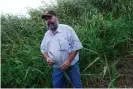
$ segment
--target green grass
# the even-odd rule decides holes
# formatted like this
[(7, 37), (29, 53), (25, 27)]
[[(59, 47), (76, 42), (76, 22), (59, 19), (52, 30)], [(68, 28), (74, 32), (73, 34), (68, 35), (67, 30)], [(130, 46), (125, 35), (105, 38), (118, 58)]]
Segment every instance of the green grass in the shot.
[[(3, 88), (16, 88), (14, 87), (24, 88), (28, 87), (48, 88), (52, 87), (51, 81), (52, 67), (48, 66), (45, 61), (43, 61), (42, 55), (40, 51), (40, 44), (42, 40), (44, 34), (46, 30), (43, 21), (41, 20), (41, 16), (43, 11), (51, 9), (56, 11), (60, 20), (60, 23), (64, 23), (69, 25), (73, 27), (78, 35), (84, 47), (80, 52), (80, 61), (81, 79), (84, 87), (108, 87), (112, 88), (117, 87), (116, 82), (121, 74), (118, 72), (116, 67), (119, 62), (120, 61), (127, 56), (132, 56), (129, 58), (133, 58), (133, 5), (132, 7), (133, 1), (131, 0), (126, 1), (122, 0), (115, 1), (117, 0), (89, 0), (91, 1), (86, 0), (82, 1), (83, 0), (74, 0), (70, 1), (58, 0), (56, 6), (49, 7), (45, 8), (38, 9), (33, 9), (29, 10), (30, 18), (14, 16), (12, 15), (1, 15), (1, 43), (2, 41), (1, 50), (1, 55), (2, 53), (1, 60), (1, 84)], [(130, 85), (126, 87), (131, 87)]]

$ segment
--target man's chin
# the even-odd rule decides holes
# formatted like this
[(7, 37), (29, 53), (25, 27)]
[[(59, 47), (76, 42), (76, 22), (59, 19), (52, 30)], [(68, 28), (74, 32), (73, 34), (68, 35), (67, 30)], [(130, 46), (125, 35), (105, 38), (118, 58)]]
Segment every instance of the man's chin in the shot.
[(49, 25), (48, 28), (50, 30), (56, 30), (58, 26), (55, 24), (51, 25)]

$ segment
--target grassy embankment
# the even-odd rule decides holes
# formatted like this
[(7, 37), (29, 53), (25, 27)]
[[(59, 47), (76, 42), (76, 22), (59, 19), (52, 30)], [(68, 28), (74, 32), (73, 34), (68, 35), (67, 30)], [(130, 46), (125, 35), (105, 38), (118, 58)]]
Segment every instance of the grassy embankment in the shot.
[(49, 7), (45, 9), (34, 10), (30, 10), (29, 13), (31, 17), (29, 18), (15, 16), (9, 15), (1, 15), (1, 43), (2, 41), (1, 50), (2, 48), (1, 55), (2, 53), (1, 60), (1, 83), (2, 87), (37, 87), (42, 88), (51, 87), (51, 72), (52, 68), (42, 61), (42, 56), (40, 52), (40, 43), (43, 37), (43, 35), (46, 30), (44, 30), (44, 24), (40, 17), (41, 17), (43, 10), (52, 9), (58, 12), (58, 16), (60, 19), (60, 23), (68, 24), (74, 28), (80, 39), (84, 47), (80, 52), (80, 59), (81, 79), (84, 87), (126, 87), (133, 87), (133, 28), (133, 1), (131, 0), (99, 0), (77, 0), (71, 1), (69, 0), (66, 2), (62, 0), (58, 0), (56, 6)]

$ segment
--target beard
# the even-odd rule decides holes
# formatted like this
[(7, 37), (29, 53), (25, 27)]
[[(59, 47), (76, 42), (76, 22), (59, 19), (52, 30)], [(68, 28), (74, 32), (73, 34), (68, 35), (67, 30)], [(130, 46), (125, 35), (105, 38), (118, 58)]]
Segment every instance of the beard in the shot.
[(56, 30), (58, 26), (58, 24), (51, 23), (47, 25), (47, 29), (50, 30)]

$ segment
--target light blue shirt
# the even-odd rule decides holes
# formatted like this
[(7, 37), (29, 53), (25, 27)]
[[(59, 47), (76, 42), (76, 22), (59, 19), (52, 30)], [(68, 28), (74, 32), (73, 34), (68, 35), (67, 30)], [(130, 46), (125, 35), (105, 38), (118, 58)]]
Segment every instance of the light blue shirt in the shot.
[[(57, 68), (59, 68), (68, 57), (70, 53), (70, 52), (78, 50), (82, 48), (83, 48), (83, 47), (78, 37), (73, 29), (73, 28), (70, 27), (70, 26), (63, 24), (59, 24), (57, 29), (55, 33), (54, 34), (50, 31), (52, 30), (48, 30), (45, 34), (41, 44), (41, 51), (42, 53), (47, 52), (49, 57), (56, 63), (53, 66)], [(79, 51), (73, 60), (71, 64), (72, 65), (74, 65), (79, 59)]]

